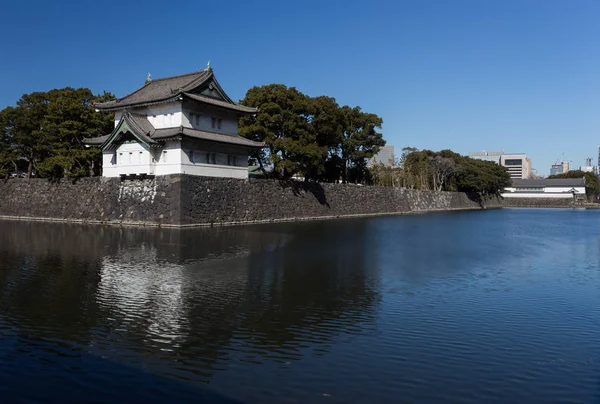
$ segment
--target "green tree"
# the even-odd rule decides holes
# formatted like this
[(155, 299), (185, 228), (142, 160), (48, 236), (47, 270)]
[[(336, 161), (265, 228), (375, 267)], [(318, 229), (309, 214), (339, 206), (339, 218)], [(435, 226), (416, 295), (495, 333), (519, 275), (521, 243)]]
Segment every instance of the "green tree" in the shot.
[[(398, 167), (402, 172), (398, 175), (403, 178), (402, 185), (406, 187), (425, 190), (448, 191), (458, 191), (467, 193), (479, 199), (484, 199), (491, 195), (496, 195), (511, 184), (510, 176), (506, 168), (494, 163), (464, 157), (450, 150), (444, 150), (437, 152), (429, 150), (418, 150), (414, 148), (404, 148), (401, 156), (398, 160)], [(381, 182), (382, 173), (380, 168), (373, 168), (373, 172)]]
[(316, 143), (314, 133), (312, 134), (309, 126), (310, 106), (309, 97), (292, 87), (290, 88), (280, 84), (273, 84), (249, 89), (241, 104), (259, 108), (258, 113), (252, 116), (240, 118), (239, 134), (249, 139), (265, 142), (266, 148), (251, 155), (258, 163), (265, 172), (266, 165), (273, 165), (273, 175), (280, 178), (288, 178), (297, 173), (317, 156), (322, 155), (323, 151)]
[(87, 148), (83, 145), (83, 138), (109, 133), (112, 129), (113, 123), (111, 115), (104, 113), (96, 113), (92, 106), (94, 102), (106, 101), (114, 98), (113, 94), (107, 93), (96, 96), (87, 88), (75, 89), (67, 87), (46, 92), (37, 92), (23, 95), (17, 102), (16, 107), (8, 107), (0, 112), (0, 126), (4, 137), (2, 141), (8, 150), (14, 164), (15, 159), (23, 159), (27, 161), (28, 177), (37, 176), (53, 177), (93, 175), (99, 159), (99, 151)]
[(241, 104), (258, 108), (258, 113), (253, 116), (241, 118), (239, 124), (239, 135), (253, 140), (265, 142), (265, 149), (257, 151), (250, 157), (266, 171), (267, 166), (272, 167), (272, 175), (279, 178), (288, 178), (295, 174), (302, 174), (306, 179), (334, 181), (342, 177), (344, 181), (365, 182), (368, 174), (366, 163), (385, 143), (379, 131), (383, 120), (376, 115), (362, 112), (359, 107), (352, 108), (345, 106), (340, 108), (334, 98), (323, 96), (311, 98), (295, 89), (279, 84), (273, 84), (265, 86), (250, 88)]
[(373, 157), (386, 143), (383, 138), (382, 133), (377, 131), (383, 125), (383, 120), (375, 114), (362, 112), (361, 107), (355, 107), (343, 106), (340, 111), (342, 119), (343, 131), (341, 142), (339, 146), (339, 154), (343, 165), (342, 178), (343, 182), (364, 182), (367, 178), (367, 161)]
[(111, 114), (95, 112), (92, 106), (94, 102), (103, 102), (113, 98), (112, 94), (106, 93), (100, 96), (96, 96), (87, 88), (74, 89), (70, 87), (58, 90), (53, 90), (49, 92), (50, 101), (45, 119), (45, 130), (51, 146), (48, 157), (39, 164), (38, 168), (41, 174), (48, 177), (58, 177), (65, 176), (74, 177), (91, 176), (95, 175), (95, 168), (99, 166), (101, 153), (97, 148), (86, 147), (83, 142), (86, 137), (95, 137), (111, 132), (114, 124)]

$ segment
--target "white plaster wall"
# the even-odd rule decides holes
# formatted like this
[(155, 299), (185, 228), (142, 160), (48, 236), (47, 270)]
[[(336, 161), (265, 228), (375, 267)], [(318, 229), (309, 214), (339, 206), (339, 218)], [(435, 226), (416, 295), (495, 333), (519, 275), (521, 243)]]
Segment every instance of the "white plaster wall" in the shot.
[[(573, 188), (579, 192), (581, 192), (585, 193), (585, 187), (581, 186), (578, 186), (574, 187), (546, 187), (544, 188), (544, 192), (526, 192), (529, 193), (543, 194), (546, 193), (570, 193), (570, 192)], [(506, 193), (512, 192), (516, 192), (516, 188), (514, 187), (509, 187), (505, 188)], [(517, 192), (520, 193), (525, 193), (523, 192)]]
[(157, 129), (173, 127), (177, 127), (182, 125), (182, 103), (178, 101), (164, 104), (160, 104), (146, 107), (136, 108), (133, 112), (137, 114), (146, 115), (151, 124)]
[(123, 143), (114, 151), (107, 151), (103, 152), (103, 177), (118, 177), (122, 174), (154, 174), (152, 160), (150, 150), (144, 145), (137, 143)]
[[(536, 192), (528, 193), (524, 192), (512, 193), (508, 192), (506, 193), (502, 193), (503, 198), (541, 198), (558, 199), (562, 198), (563, 199), (573, 199), (572, 193), (548, 193)], [(577, 195), (585, 195), (585, 192), (578, 192)]]
[[(187, 104), (184, 109), (182, 124), (183, 126), (205, 131), (223, 133), (233, 135), (238, 135), (238, 117), (236, 114), (220, 109), (207, 106), (202, 106), (195, 104)], [(212, 128), (212, 119), (213, 117), (217, 119), (221, 119), (221, 128)], [(198, 115), (200, 116), (200, 121), (198, 125), (194, 116), (194, 121), (190, 121), (191, 114)]]
[[(138, 143), (123, 143), (114, 151), (107, 151), (103, 153), (103, 177), (118, 177), (122, 175), (139, 174), (157, 175), (186, 174), (204, 176), (236, 178), (248, 178), (248, 155), (245, 149), (220, 146), (225, 148), (218, 151), (216, 144), (206, 144), (206, 150), (186, 148), (186, 150), (182, 150), (180, 141), (168, 141), (163, 148), (150, 148)], [(213, 164), (207, 161), (206, 153), (215, 154), (215, 163)], [(228, 156), (237, 156), (236, 165), (229, 165)], [(190, 160), (189, 150), (193, 151), (193, 161)]]
[[(248, 173), (247, 169), (248, 165), (248, 156), (239, 152), (226, 154), (227, 153), (219, 153), (215, 151), (200, 150), (193, 150), (181, 150), (182, 173), (195, 175), (221, 177), (240, 178), (248, 178)], [(215, 164), (210, 163), (207, 159), (207, 153), (215, 154)], [(229, 165), (229, 161), (228, 156), (237, 156), (236, 165)], [(190, 151), (193, 151), (193, 162), (190, 158)]]
[(118, 124), (119, 123), (122, 116), (122, 112), (118, 111), (116, 112), (115, 113), (114, 121), (115, 129)]
[(180, 141), (168, 141), (162, 149), (157, 149), (155, 156), (156, 161), (155, 166), (155, 175), (160, 175), (177, 174), (181, 173), (181, 150)]
[(181, 164), (182, 174), (187, 174), (203, 176), (237, 178), (243, 179), (248, 177), (248, 167), (232, 166), (213, 164), (195, 163), (197, 164)]

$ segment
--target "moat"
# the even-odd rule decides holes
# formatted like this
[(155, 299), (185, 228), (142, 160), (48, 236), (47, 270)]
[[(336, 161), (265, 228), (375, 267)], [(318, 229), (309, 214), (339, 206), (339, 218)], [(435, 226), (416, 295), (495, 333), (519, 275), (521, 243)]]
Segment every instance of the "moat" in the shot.
[(0, 221), (0, 397), (7, 402), (234, 402), (255, 403), (552, 402), (590, 403), (600, 401), (600, 210), (503, 209), (250, 226), (175, 230)]

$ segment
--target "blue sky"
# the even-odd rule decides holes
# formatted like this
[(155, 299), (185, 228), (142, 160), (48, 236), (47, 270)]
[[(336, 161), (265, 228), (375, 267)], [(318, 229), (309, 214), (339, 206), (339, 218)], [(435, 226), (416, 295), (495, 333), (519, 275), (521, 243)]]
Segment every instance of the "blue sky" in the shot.
[(2, 21), (0, 25), (0, 108), (13, 104), (24, 93), (68, 86), (91, 88), (94, 92), (111, 91), (120, 97), (142, 85), (148, 72), (155, 78), (201, 70), (209, 59), (221, 84), (233, 99), (242, 99), (249, 87), (280, 82), (311, 95), (333, 95), (340, 104), (357, 105), (384, 118), (384, 138), (398, 150), (405, 146), (437, 150), (448, 148), (461, 153), (484, 150), (528, 153), (539, 173), (548, 174), (550, 165), (560, 157), (578, 167), (588, 155), (597, 162), (600, 133), (600, 2), (583, 0), (515, 0), (313, 1), (99, 1), (65, 1), (57, 2), (21, 0), (0, 6)]

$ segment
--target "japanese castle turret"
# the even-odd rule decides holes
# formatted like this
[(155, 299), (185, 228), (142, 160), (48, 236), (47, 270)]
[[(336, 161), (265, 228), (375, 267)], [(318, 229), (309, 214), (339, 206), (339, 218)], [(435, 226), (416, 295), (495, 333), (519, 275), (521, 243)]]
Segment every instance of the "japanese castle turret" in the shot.
[(113, 101), (96, 104), (96, 109), (115, 113), (115, 128), (109, 135), (88, 139), (87, 144), (102, 148), (103, 157), (103, 177), (152, 176), (175, 174), (185, 174), (217, 177), (248, 178), (248, 155), (251, 150), (264, 147), (264, 144), (238, 136), (238, 118), (243, 115), (257, 113), (256, 109), (234, 103), (226, 94), (217, 81), (209, 64), (205, 70), (177, 76), (153, 80), (148, 77), (144, 86), (124, 97)]

